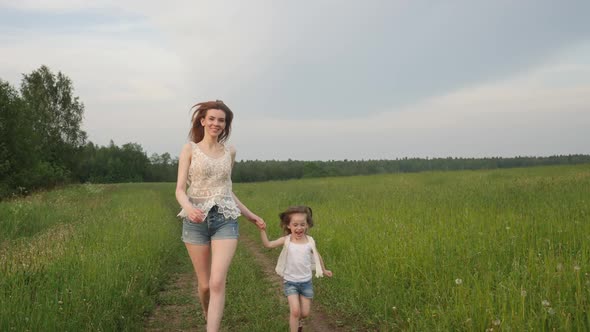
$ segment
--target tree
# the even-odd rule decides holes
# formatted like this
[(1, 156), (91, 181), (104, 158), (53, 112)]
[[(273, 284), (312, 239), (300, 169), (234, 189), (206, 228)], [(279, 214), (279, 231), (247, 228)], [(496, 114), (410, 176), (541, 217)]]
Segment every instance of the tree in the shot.
[(33, 115), (31, 123), (34, 135), (35, 149), (41, 159), (48, 163), (54, 168), (63, 170), (69, 173), (79, 161), (77, 157), (86, 140), (86, 133), (80, 127), (83, 119), (84, 105), (80, 102), (78, 97), (73, 95), (74, 88), (70, 79), (60, 72), (55, 76), (47, 66), (42, 66), (28, 75), (23, 75), (21, 86), (21, 95), (29, 114)]
[(32, 149), (30, 137), (32, 131), (30, 126), (27, 126), (28, 122), (24, 112), (22, 100), (15, 89), (10, 86), (8, 82), (0, 80), (0, 197), (5, 196), (13, 191), (17, 187), (18, 179), (22, 175), (19, 169), (25, 168), (33, 163), (31, 159), (35, 157), (32, 153)]

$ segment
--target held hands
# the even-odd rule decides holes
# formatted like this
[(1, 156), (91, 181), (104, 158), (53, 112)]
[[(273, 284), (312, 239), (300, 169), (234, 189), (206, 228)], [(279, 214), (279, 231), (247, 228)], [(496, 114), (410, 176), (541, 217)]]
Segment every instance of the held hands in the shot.
[(248, 219), (255, 224), (258, 228), (260, 230), (265, 230), (266, 228), (266, 224), (262, 218), (254, 214)]

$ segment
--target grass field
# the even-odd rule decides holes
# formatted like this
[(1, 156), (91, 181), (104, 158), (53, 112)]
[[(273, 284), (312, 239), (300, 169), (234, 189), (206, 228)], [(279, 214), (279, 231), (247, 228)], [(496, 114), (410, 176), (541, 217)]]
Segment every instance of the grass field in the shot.
[[(170, 286), (167, 281), (172, 273), (191, 271), (190, 261), (180, 238), (181, 224), (175, 216), (179, 209), (174, 197), (174, 184), (81, 185), (37, 194), (27, 198), (0, 203), (0, 263), (0, 331), (142, 331), (146, 318), (158, 303), (194, 301), (196, 317), (201, 314), (193, 293), (180, 294), (173, 298), (158, 298), (159, 290)], [(282, 319), (288, 311), (275, 296), (267, 296), (269, 289), (252, 258), (241, 248), (237, 255), (229, 275), (228, 297), (224, 322), (228, 331), (250, 331), (283, 330), (288, 324)], [(162, 322), (161, 330), (166, 330), (166, 322)], [(268, 320), (276, 315), (279, 319)]]
[[(402, 174), (251, 184), (240, 185), (235, 192), (266, 217), (272, 238), (280, 235), (276, 213), (292, 204), (308, 204), (313, 208), (316, 225), (311, 231), (328, 266), (335, 274), (334, 279), (319, 279), (317, 300), (347, 321), (348, 326), (362, 326), (375, 330), (452, 331), (499, 331), (589, 331), (590, 324), (590, 166), (583, 165), (571, 167), (547, 167), (504, 170)], [(268, 253), (276, 257), (278, 251)]]
[[(481, 171), (419, 173), (242, 184), (234, 185), (235, 192), (248, 207), (266, 219), (272, 239), (280, 235), (277, 214), (290, 205), (307, 204), (313, 208), (316, 225), (311, 231), (326, 262), (336, 276), (315, 281), (316, 300), (348, 330), (407, 331), (590, 331), (590, 165)], [(0, 331), (141, 330), (145, 318), (159, 300), (157, 294), (179, 262), (189, 263), (180, 240), (180, 224), (175, 217), (178, 207), (173, 196), (173, 184), (123, 184), (119, 185), (83, 185), (37, 194), (27, 198), (0, 203)], [(240, 250), (233, 263), (228, 282), (228, 301), (223, 324), (228, 331), (272, 331), (284, 328), (287, 308), (268, 292), (261, 273), (244, 250)], [(240, 230), (243, 235), (258, 239), (257, 228), (244, 222)], [(260, 248), (274, 259), (280, 250), (268, 250)]]

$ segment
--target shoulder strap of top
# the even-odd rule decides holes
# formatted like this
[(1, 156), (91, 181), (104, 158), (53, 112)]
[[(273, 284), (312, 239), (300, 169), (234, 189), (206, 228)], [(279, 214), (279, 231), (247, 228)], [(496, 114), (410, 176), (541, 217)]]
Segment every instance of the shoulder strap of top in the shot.
[(289, 244), (291, 235), (290, 234), (285, 236), (284, 247), (286, 248), (288, 245)]

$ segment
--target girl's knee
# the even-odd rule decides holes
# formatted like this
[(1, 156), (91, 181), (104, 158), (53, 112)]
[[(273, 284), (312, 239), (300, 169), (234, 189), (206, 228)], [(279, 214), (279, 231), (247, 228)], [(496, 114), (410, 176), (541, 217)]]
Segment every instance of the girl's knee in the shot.
[(301, 318), (303, 319), (308, 317), (310, 313), (310, 310), (302, 310), (300, 315), (300, 319)]
[(291, 307), (290, 312), (291, 317), (300, 318), (301, 318), (301, 313), (299, 308), (292, 308)]

